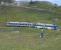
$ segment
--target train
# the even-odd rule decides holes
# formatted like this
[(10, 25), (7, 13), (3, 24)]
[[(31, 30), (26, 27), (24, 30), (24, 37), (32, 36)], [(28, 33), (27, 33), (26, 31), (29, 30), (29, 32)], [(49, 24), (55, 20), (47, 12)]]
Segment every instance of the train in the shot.
[(25, 22), (6, 22), (6, 26), (13, 27), (29, 27), (41, 29), (48, 29), (57, 30), (58, 28), (58, 26), (54, 24), (50, 24), (42, 23), (37, 23)]
[(34, 28), (45, 29), (57, 30), (58, 28), (59, 27), (55, 24), (51, 24), (41, 23), (36, 23), (34, 26)]
[(33, 25), (33, 23), (27, 22), (6, 22), (6, 26), (15, 27), (32, 27)]

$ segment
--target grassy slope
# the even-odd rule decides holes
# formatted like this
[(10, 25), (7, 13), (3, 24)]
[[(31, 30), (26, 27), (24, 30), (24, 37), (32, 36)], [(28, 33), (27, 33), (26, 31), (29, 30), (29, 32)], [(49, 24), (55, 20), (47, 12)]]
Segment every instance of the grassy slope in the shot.
[[(12, 49), (17, 50), (52, 50), (50, 49), (55, 50), (59, 50), (57, 49), (61, 50), (61, 46), (60, 48), (61, 44), (61, 39), (60, 41), (61, 37), (60, 31), (57, 31), (45, 30), (45, 36), (44, 40), (42, 39), (40, 39), (40, 36), (39, 38), (41, 30), (37, 29), (27, 28), (19, 28), (20, 32), (16, 31), (18, 32), (9, 32), (11, 33), (7, 32), (0, 32), (0, 50), (14, 50)], [(16, 28), (9, 28), (9, 30), (12, 29), (16, 30), (14, 29)], [(17, 27), (16, 29), (18, 29)], [(7, 28), (6, 27), (6, 29), (7, 29)]]
[[(0, 11), (0, 22), (13, 21), (24, 21), (35, 22), (46, 22), (44, 23), (48, 22), (46, 23), (52, 23), (52, 20), (50, 20), (54, 17), (58, 17), (59, 19), (60, 16), (55, 14), (55, 15), (51, 13), (38, 11), (34, 10), (27, 9), (19, 7), (5, 7), (4, 9), (0, 9), (1, 13)], [(61, 23), (57, 21), (61, 21), (60, 20), (56, 21), (59, 23), (57, 24), (59, 24)], [(46, 20), (47, 21), (45, 21), (45, 20)]]
[[(0, 29), (8, 31), (6, 32), (0, 32), (0, 50), (61, 50), (61, 46), (60, 48), (61, 44), (61, 33), (60, 35), (61, 31), (57, 31), (45, 30), (45, 37), (47, 37), (43, 40), (44, 39), (40, 39), (40, 36), (39, 38), (41, 30), (39, 29), (27, 28), (16, 28), (10, 27), (12, 28), (8, 27), (7, 28), (5, 27), (0, 27)], [(8, 8), (4, 10), (6, 11), (1, 10), (3, 11), (0, 10), (1, 11), (0, 16), (0, 22), (13, 21), (23, 21), (36, 22), (52, 23), (52, 21), (48, 19), (51, 19), (49, 17), (53, 15), (49, 14), (45, 13), (47, 14), (43, 13), (34, 11), (30, 10), (32, 11), (22, 8), (13, 8), (15, 7), (11, 8), (11, 10), (10, 7), (6, 7)], [(10, 30), (18, 30), (19, 29), (20, 32), (16, 31), (18, 32), (10, 32)], [(9, 8), (10, 10), (9, 12)], [(46, 17), (48, 18), (45, 18)]]

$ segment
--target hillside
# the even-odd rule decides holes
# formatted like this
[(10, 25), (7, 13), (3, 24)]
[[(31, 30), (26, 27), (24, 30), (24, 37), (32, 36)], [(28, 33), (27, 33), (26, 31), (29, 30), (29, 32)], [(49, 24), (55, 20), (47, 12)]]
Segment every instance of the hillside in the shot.
[[(40, 38), (40, 36), (42, 32), (42, 31), (43, 30), (34, 28), (30, 28), (24, 27), (26, 28), (22, 27), (6, 27), (0, 26), (0, 50), (61, 50), (61, 31), (57, 30), (50, 30), (44, 29), (44, 38), (42, 38), (44, 39)], [(21, 7), (19, 6), (20, 7), (14, 6), (0, 6), (0, 23), (1, 21), (0, 25), (2, 22), (15, 21), (20, 21), (25, 22), (23, 21), (29, 22), (33, 22), (34, 23), (38, 22), (47, 23), (56, 23), (56, 24), (61, 26), (61, 17), (58, 13), (54, 13), (49, 11), (46, 11), (42, 10), (44, 11), (40, 10), (41, 11), (34, 9), (36, 7), (27, 6), (32, 8)], [(58, 20), (54, 22), (53, 19), (53, 18), (57, 18)], [(39, 9), (38, 6), (37, 8)], [(40, 9), (42, 9), (41, 7)]]
[[(60, 15), (58, 15), (54, 13), (46, 11), (40, 11), (33, 9), (28, 9), (24, 7), (16, 7), (8, 6), (10, 7), (7, 6), (5, 7), (0, 7), (0, 22), (15, 21), (23, 21), (36, 22), (43, 22), (52, 23), (53, 22), (52, 19), (54, 18), (58, 18), (59, 20), (57, 21), (56, 24), (58, 22), (58, 25), (59, 24), (61, 23), (59, 22), (58, 21), (61, 21), (60, 20), (60, 17), (61, 19)], [(4, 19), (4, 20), (3, 21), (3, 19)], [(45, 20), (46, 20), (46, 21), (45, 22)]]
[(61, 6), (59, 6), (56, 4), (54, 4), (50, 2), (46, 1), (35, 1), (30, 4), (28, 6), (32, 7), (45, 9), (49, 10), (53, 12), (53, 10), (56, 14), (60, 14), (61, 12)]

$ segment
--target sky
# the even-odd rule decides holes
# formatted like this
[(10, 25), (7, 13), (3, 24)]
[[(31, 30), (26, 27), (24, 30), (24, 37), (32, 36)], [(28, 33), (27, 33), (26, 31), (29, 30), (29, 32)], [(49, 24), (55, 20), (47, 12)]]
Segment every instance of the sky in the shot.
[[(61, 5), (61, 0), (32, 0), (35, 1), (47, 1), (58, 4), (59, 5)], [(29, 0), (15, 0), (18, 1), (31, 1)]]

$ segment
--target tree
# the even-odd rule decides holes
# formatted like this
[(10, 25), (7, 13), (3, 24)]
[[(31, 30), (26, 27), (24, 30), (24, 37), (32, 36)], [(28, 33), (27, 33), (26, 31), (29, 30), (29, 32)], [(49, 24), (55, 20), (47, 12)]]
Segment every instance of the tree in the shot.
[(2, 0), (5, 2), (12, 3), (14, 1), (12, 0)]
[(2, 1), (3, 0), (0, 0), (0, 5)]
[(11, 3), (15, 0), (0, 0), (0, 4), (2, 2), (6, 2)]
[(32, 2), (34, 1), (30, 0), (30, 4), (34, 3)]

